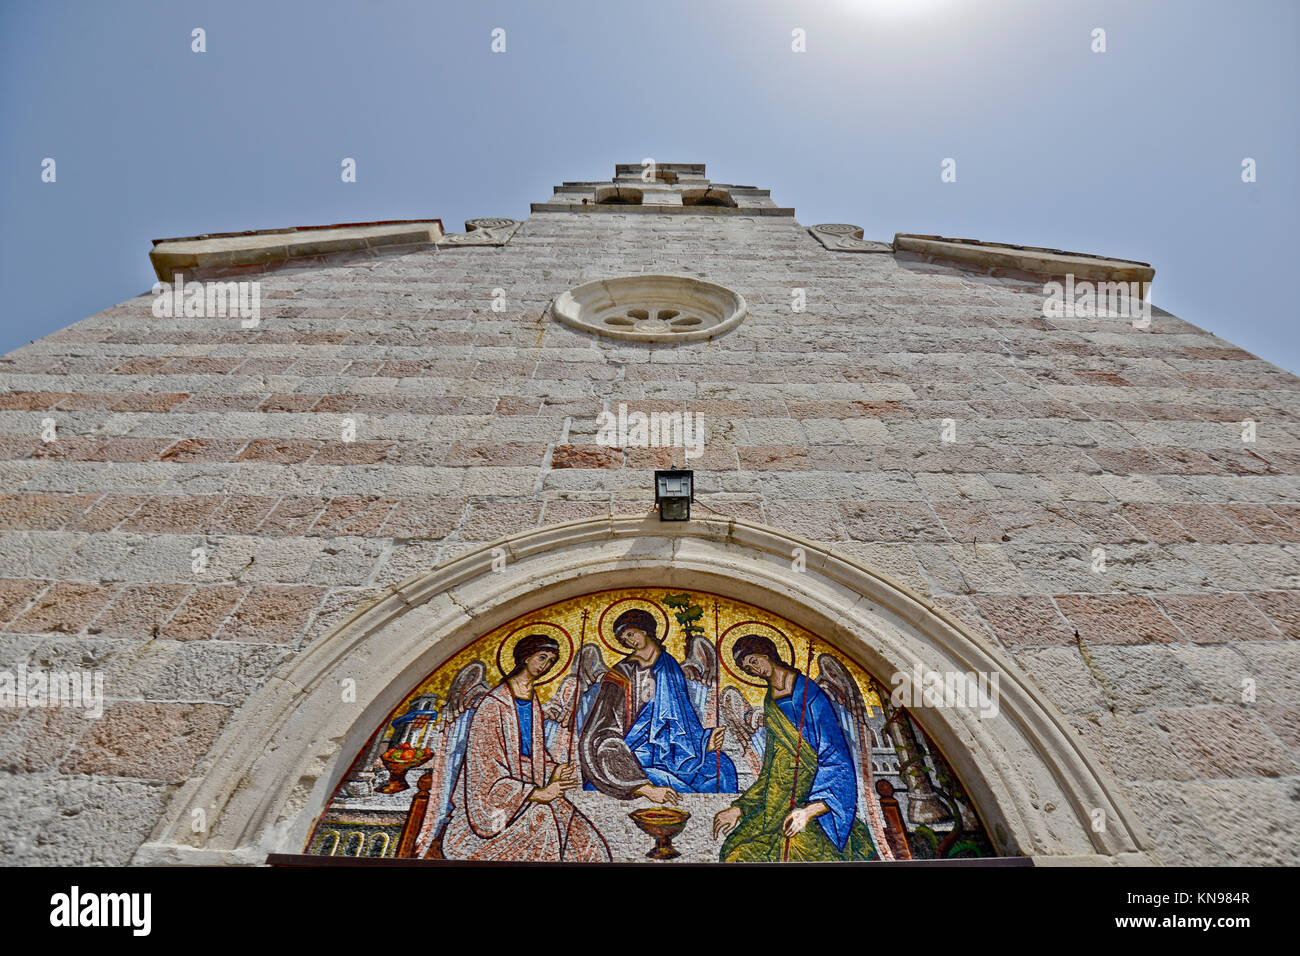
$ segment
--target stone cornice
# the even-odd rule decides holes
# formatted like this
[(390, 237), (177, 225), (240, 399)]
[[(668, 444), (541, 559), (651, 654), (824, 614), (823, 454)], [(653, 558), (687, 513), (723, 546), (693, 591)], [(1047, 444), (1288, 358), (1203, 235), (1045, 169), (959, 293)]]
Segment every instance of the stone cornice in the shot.
[(556, 212), (586, 214), (643, 214), (737, 216), (794, 217), (795, 213), (794, 207), (776, 207), (754, 206), (726, 207), (639, 204), (604, 205), (595, 203), (566, 203), (541, 202), (530, 204), (531, 212)]
[(1022, 246), (968, 239), (957, 239), (931, 235), (895, 234), (893, 245), (896, 252), (908, 252), (932, 258), (986, 267), (1007, 269), (1042, 275), (1061, 275), (1072, 274), (1080, 279), (1148, 283), (1154, 278), (1154, 269), (1147, 263), (1039, 247)]
[(188, 279), (200, 279), (217, 275), (263, 271), (289, 262), (368, 251), (428, 246), (444, 236), (441, 219), (409, 220), (315, 226), (233, 233), (221, 233), (179, 238), (155, 240), (149, 257), (160, 281), (171, 282), (178, 271)]

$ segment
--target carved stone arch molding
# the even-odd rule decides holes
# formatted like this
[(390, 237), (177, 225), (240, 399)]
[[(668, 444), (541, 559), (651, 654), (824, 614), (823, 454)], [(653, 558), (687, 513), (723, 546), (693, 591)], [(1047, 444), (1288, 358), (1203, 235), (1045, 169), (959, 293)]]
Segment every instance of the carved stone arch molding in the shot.
[[(637, 586), (695, 589), (761, 605), (832, 643), (878, 677), (913, 671), (997, 673), (1000, 681), (998, 715), (983, 718), (972, 708), (911, 708), (916, 719), (942, 751), (978, 808), (998, 853), (1033, 857), (1037, 863), (1150, 863), (1148, 842), (1117, 787), (1056, 710), (996, 646), (904, 586), (803, 538), (742, 520), (704, 519), (677, 524), (631, 516), (577, 521), (530, 530), (474, 550), (404, 582), (315, 641), (273, 676), (236, 714), (134, 858), (138, 864), (262, 864), (269, 853), (299, 853), (331, 794), (370, 734), (418, 681), (481, 635), (535, 608), (601, 589)], [(343, 702), (342, 683), (355, 680), (355, 703)], [(196, 808), (206, 816), (207, 832), (193, 832)], [(792, 570), (796, 549), (803, 549), (804, 571)]]

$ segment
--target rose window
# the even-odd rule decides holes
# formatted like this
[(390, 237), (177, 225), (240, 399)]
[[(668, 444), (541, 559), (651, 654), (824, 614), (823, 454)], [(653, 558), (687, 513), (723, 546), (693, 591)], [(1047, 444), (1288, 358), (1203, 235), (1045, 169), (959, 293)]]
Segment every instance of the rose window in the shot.
[(720, 285), (682, 276), (636, 275), (589, 282), (561, 295), (556, 301), (554, 312), (559, 320), (578, 329), (620, 339), (650, 341), (686, 341), (708, 339), (727, 331), (744, 319), (747, 309), (743, 296)]

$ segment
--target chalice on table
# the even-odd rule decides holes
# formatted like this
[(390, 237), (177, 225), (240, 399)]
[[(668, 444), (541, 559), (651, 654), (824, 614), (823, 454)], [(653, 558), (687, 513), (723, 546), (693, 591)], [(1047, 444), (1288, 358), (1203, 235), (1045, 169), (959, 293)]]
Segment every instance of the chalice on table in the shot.
[(663, 806), (638, 809), (628, 814), (637, 827), (655, 840), (655, 845), (646, 855), (648, 859), (663, 860), (673, 859), (681, 855), (672, 845), (672, 838), (681, 833), (690, 817), (689, 813), (679, 809)]

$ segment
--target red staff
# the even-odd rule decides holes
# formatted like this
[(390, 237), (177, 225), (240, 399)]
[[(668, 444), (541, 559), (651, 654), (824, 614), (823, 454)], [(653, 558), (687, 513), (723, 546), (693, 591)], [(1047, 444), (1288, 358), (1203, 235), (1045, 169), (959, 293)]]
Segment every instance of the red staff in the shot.
[[(798, 740), (794, 765), (794, 778), (788, 811), (794, 812), (798, 786), (798, 773), (803, 741), (804, 724), (806, 715), (808, 691), (808, 683), (810, 679), (813, 654), (813, 643), (810, 636), (808, 647), (808, 659), (804, 679), (805, 683), (798, 732)], [(787, 863), (791, 839), (790, 835), (785, 837), (782, 861)]]
[(573, 703), (570, 718), (570, 738), (568, 752), (568, 762), (572, 764), (573, 758), (574, 741), (576, 734), (576, 721), (580, 699), (581, 669), (581, 657), (582, 651), (585, 647), (585, 629), (588, 618), (588, 610), (584, 608), (582, 613), (579, 650), (575, 659), (574, 676), (575, 681)]
[[(576, 734), (576, 721), (580, 698), (581, 668), (581, 654), (585, 646), (585, 629), (588, 618), (588, 611), (585, 607), (582, 612), (579, 649), (575, 659), (574, 678), (575, 682), (572, 709), (570, 716), (570, 737), (568, 749), (568, 763), (573, 764), (573, 752)], [(567, 847), (575, 811), (570, 813), (562, 844), (561, 856)]]
[[(720, 725), (720, 687), (721, 653), (718, 603), (715, 599), (713, 603), (715, 614), (715, 698), (714, 702), (715, 718), (714, 726), (716, 730)], [(715, 792), (720, 792), (721, 758), (722, 754), (720, 746), (716, 751)]]

